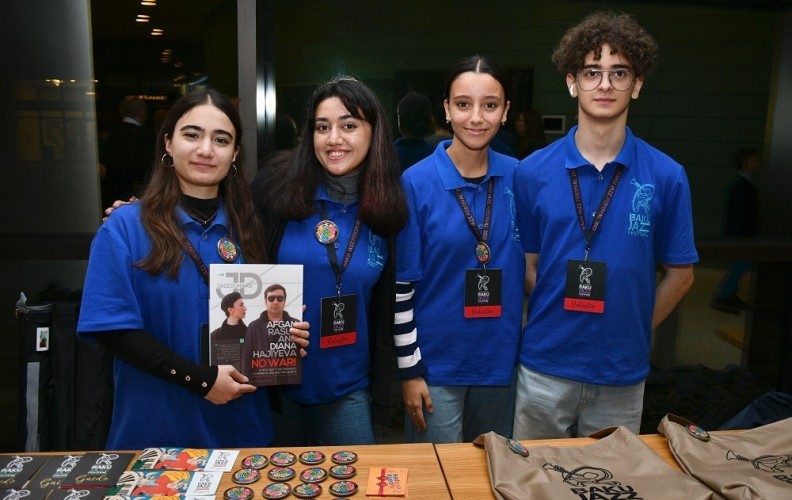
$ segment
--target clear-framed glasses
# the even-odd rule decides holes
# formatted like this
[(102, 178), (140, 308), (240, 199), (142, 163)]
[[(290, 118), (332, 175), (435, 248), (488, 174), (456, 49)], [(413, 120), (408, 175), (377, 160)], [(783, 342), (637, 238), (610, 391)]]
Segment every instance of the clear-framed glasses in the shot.
[(609, 70), (602, 70), (591, 68), (587, 68), (580, 71), (577, 75), (577, 83), (581, 90), (586, 91), (590, 91), (595, 89), (601, 84), (604, 73), (608, 75), (610, 84), (615, 90), (622, 91), (626, 91), (630, 89), (634, 80), (634, 74), (630, 69), (624, 68)]

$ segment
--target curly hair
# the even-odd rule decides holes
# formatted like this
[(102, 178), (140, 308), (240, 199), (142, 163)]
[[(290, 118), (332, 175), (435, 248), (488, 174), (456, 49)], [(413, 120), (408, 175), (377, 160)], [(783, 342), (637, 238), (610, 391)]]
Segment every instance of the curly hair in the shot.
[(561, 73), (575, 75), (583, 68), (586, 56), (593, 51), (596, 60), (600, 59), (602, 46), (607, 43), (612, 49), (614, 54), (619, 54), (629, 62), (636, 76), (641, 77), (650, 75), (656, 65), (657, 53), (657, 45), (654, 39), (630, 14), (602, 11), (591, 14), (578, 24), (568, 29), (553, 52), (552, 59)]

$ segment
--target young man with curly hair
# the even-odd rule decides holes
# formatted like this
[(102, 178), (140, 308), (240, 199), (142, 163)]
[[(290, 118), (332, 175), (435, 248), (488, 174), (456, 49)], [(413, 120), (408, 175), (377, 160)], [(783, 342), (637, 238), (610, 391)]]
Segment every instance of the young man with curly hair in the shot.
[[(596, 12), (568, 30), (553, 53), (553, 60), (566, 79), (567, 92), (578, 102), (578, 123), (565, 137), (525, 159), (517, 169), (515, 196), (518, 223), (527, 263), (526, 290), (530, 295), (528, 318), (521, 345), (513, 439), (556, 438), (582, 436), (608, 426), (623, 425), (637, 434), (640, 430), (644, 385), (649, 369), (651, 330), (667, 317), (693, 283), (693, 264), (699, 259), (694, 245), (690, 193), (684, 169), (674, 160), (633, 135), (627, 124), (630, 101), (638, 98), (646, 78), (654, 68), (657, 49), (654, 39), (628, 14)], [(658, 261), (663, 273), (659, 281), (655, 278)]]

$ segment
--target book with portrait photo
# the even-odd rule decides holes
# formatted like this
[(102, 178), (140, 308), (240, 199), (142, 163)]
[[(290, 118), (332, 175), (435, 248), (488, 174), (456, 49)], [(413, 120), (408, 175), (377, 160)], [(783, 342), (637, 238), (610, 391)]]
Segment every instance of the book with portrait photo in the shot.
[(291, 340), (289, 330), (295, 322), (301, 321), (303, 306), (303, 265), (242, 264), (210, 264), (209, 326), (207, 337), (209, 365), (231, 364), (249, 378), (252, 385), (260, 386), (301, 384), (302, 362), (298, 345)]

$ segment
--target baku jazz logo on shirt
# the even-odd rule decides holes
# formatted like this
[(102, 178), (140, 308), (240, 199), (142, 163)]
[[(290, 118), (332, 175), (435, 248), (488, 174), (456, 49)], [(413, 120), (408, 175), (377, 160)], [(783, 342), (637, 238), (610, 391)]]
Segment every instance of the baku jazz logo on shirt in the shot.
[(631, 211), (629, 215), (629, 221), (628, 234), (634, 236), (649, 237), (651, 228), (651, 202), (655, 193), (655, 187), (651, 184), (642, 184), (633, 178), (629, 183), (636, 188), (632, 200)]

